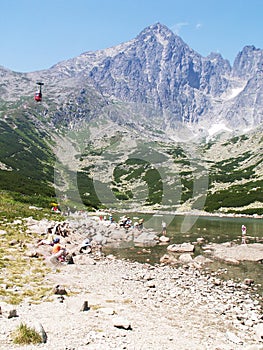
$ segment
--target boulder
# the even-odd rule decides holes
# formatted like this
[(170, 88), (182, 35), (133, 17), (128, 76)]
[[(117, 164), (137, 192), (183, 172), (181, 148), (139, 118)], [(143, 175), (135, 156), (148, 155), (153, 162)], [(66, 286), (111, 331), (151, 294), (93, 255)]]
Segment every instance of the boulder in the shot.
[(243, 343), (243, 341), (233, 333), (229, 331), (227, 333), (226, 331), (226, 336), (228, 340), (229, 338), (229, 341), (233, 342), (233, 343), (242, 345)]
[(173, 244), (168, 246), (167, 249), (168, 251), (181, 253), (186, 252), (193, 252), (195, 248), (193, 244), (189, 243), (183, 243), (181, 244)]
[(114, 309), (109, 307), (104, 307), (102, 308), (101, 309), (100, 307), (99, 312), (101, 312), (107, 315), (114, 315), (116, 313)]
[(90, 309), (90, 307), (88, 305), (88, 301), (84, 301), (82, 306), (80, 310), (81, 311), (85, 312), (83, 311), (89, 311)]
[(211, 243), (208, 247), (213, 252), (211, 252), (216, 259), (223, 260), (227, 262), (236, 264), (240, 261), (259, 261), (263, 260), (263, 243), (256, 243), (243, 245), (231, 244), (221, 244)]
[(188, 253), (183, 253), (185, 254), (181, 254), (179, 257), (179, 259), (180, 263), (187, 264), (193, 261), (193, 260), (192, 256)]
[(164, 254), (160, 259), (160, 263), (167, 264), (171, 264), (171, 265), (179, 263), (178, 262), (178, 261), (176, 257), (170, 254)]
[(42, 342), (42, 343), (46, 343), (47, 341), (47, 334), (42, 324), (38, 321), (33, 319), (29, 319), (29, 317), (26, 317), (26, 320), (24, 320), (21, 322), (31, 329), (33, 329), (41, 336)]
[(170, 242), (170, 238), (166, 236), (163, 235), (159, 237), (159, 241), (162, 243), (165, 243)]
[(202, 264), (211, 263), (214, 261), (212, 260), (207, 258), (202, 255), (199, 255), (195, 257), (194, 260), (196, 262), (199, 264), (204, 265)]
[(57, 295), (67, 295), (67, 292), (64, 286), (56, 285), (53, 289), (53, 293)]
[(154, 233), (143, 231), (138, 237), (134, 238), (134, 245), (137, 246), (155, 246), (157, 243), (156, 239), (157, 237)]

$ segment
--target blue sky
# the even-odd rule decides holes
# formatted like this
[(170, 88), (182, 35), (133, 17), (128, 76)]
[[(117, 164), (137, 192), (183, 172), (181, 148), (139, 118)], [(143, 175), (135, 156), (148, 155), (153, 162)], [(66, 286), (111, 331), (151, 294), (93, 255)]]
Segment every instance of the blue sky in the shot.
[(253, 45), (263, 50), (263, 0), (257, 0), (41, 0), (0, 0), (0, 30), (1, 36), (0, 65), (15, 71), (24, 72), (45, 69), (61, 61), (77, 56), (83, 52), (96, 50), (114, 46), (132, 39), (136, 36), (146, 27), (157, 22), (164, 24), (175, 32), (193, 49), (205, 57), (211, 52), (219, 52), (232, 63), (237, 54), (246, 45)]

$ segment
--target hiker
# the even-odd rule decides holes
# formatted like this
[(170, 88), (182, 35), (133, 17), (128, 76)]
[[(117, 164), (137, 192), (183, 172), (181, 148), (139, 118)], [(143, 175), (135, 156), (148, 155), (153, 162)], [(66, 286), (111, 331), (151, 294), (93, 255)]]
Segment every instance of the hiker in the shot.
[(128, 219), (126, 216), (124, 216), (120, 219), (119, 224), (120, 227), (125, 227), (126, 223)]
[(244, 225), (242, 225), (241, 229), (242, 233), (242, 237), (241, 244), (246, 244), (246, 226)]
[(165, 236), (166, 236), (167, 231), (166, 226), (166, 222), (162, 221), (162, 235)]

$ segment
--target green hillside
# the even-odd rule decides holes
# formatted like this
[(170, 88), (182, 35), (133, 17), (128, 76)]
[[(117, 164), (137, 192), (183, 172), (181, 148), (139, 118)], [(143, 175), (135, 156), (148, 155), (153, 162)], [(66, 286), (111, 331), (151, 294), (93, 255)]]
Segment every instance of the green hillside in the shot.
[(0, 189), (9, 193), (16, 200), (38, 206), (47, 206), (51, 199), (55, 197), (55, 192), (53, 187), (54, 167), (55, 156), (51, 147), (51, 140), (47, 133), (44, 129), (38, 128), (27, 115), (17, 111), (5, 116), (2, 112), (0, 123)]
[[(74, 128), (69, 130), (61, 126), (56, 129), (44, 119), (44, 106), (39, 106), (24, 111), (11, 105), (2, 105), (0, 112), (0, 190), (17, 202), (49, 208), (52, 201), (58, 201), (65, 207), (79, 207), (79, 203), (88, 209), (106, 208), (127, 209), (134, 208), (142, 210), (177, 210), (181, 211), (202, 210), (209, 212), (228, 213), (263, 214), (263, 199), (262, 190), (263, 178), (262, 139), (260, 131), (222, 141), (218, 139), (208, 143), (190, 143), (175, 142), (165, 138), (163, 134), (154, 129), (152, 138), (148, 130), (146, 135), (133, 133), (133, 129), (128, 125), (118, 125), (103, 118), (80, 124), (76, 119)], [(54, 169), (62, 171), (54, 181)], [(59, 192), (59, 198), (55, 197)]]

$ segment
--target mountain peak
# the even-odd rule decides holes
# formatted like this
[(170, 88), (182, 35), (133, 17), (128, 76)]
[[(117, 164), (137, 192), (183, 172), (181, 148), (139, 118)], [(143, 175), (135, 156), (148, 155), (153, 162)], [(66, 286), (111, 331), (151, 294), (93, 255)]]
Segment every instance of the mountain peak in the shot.
[(167, 39), (170, 37), (175, 36), (175, 34), (166, 26), (158, 22), (145, 28), (138, 36), (138, 37), (155, 36), (160, 36)]

